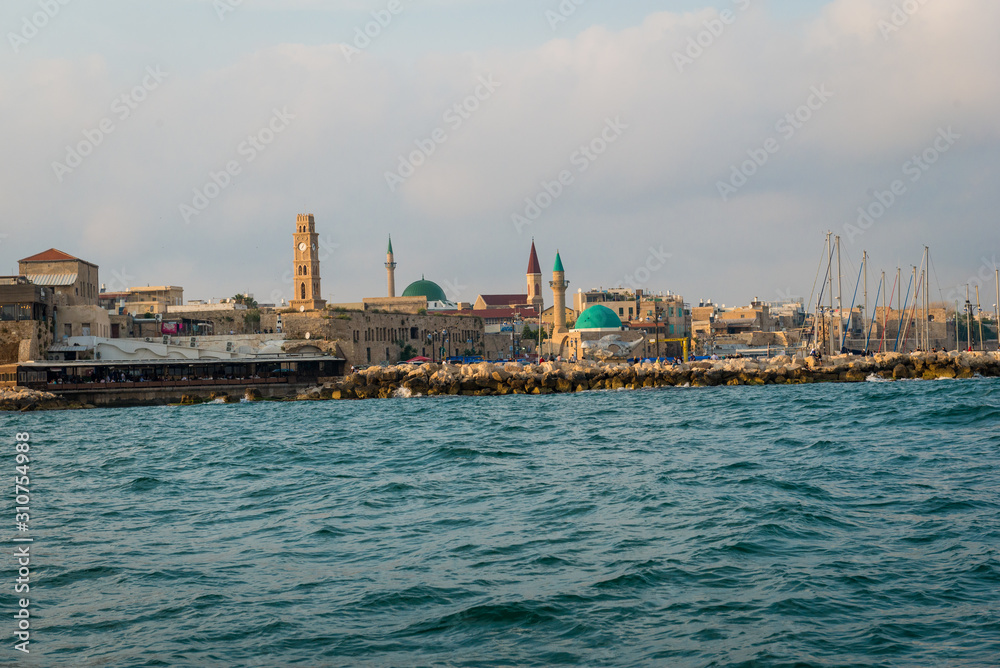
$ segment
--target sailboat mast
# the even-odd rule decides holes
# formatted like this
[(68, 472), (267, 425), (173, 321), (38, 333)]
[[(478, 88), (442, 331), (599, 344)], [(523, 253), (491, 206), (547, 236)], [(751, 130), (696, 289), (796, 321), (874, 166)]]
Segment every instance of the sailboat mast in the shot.
[(917, 267), (912, 265), (912, 278), (915, 291), (914, 296), (914, 300), (912, 308), (911, 315), (907, 320), (907, 330), (912, 326), (914, 330), (914, 343), (913, 350), (916, 350), (919, 346), (919, 342), (918, 333), (916, 325), (917, 301), (917, 293), (920, 289), (920, 286), (917, 280)]
[(829, 345), (828, 354), (833, 355), (833, 337), (832, 326), (833, 304), (833, 283), (832, 262), (833, 256), (832, 233), (828, 231), (827, 236), (828, 260), (828, 317), (825, 322), (826, 328), (826, 338)]
[[(842, 278), (841, 255), (841, 249), (840, 236), (836, 235), (836, 241), (838, 268), (838, 294), (837, 299), (838, 303), (837, 307), (838, 323), (837, 331), (838, 341), (844, 340), (843, 333), (843, 313)], [(840, 352), (839, 347), (835, 354)]]
[[(867, 255), (867, 251), (863, 251), (864, 292), (864, 316), (862, 320), (862, 324), (866, 333), (868, 332), (868, 323), (870, 320), (868, 297), (868, 278)], [(866, 353), (867, 351), (867, 344), (866, 346)]]
[(983, 337), (982, 314), (979, 292), (979, 286), (977, 283), (976, 290), (977, 303), (976, 303), (978, 315), (979, 324), (980, 342), (980, 352), (985, 350)]
[(896, 320), (896, 337), (898, 340), (900, 331), (903, 327), (903, 270), (896, 266), (896, 283), (899, 287), (899, 291), (896, 295), (896, 311), (897, 315)]
[(967, 298), (965, 308), (967, 324), (967, 350), (971, 351), (972, 347), (972, 340), (971, 335), (972, 331), (971, 324), (971, 306), (969, 289), (969, 285), (967, 283)]
[(956, 351), (960, 350), (959, 329), (958, 325), (959, 321), (959, 317), (958, 312), (959, 304), (957, 300), (955, 302), (955, 349)]
[[(884, 317), (886, 312), (886, 304), (887, 294), (885, 289), (886, 285), (885, 275), (885, 271), (881, 270), (881, 288), (883, 311)], [(879, 352), (882, 352), (882, 342), (884, 342), (885, 334), (885, 328), (883, 323), (882, 331), (882, 335), (880, 338)]]
[(929, 246), (925, 246), (924, 271), (923, 279), (924, 289), (924, 315), (923, 319), (924, 329), (924, 350), (929, 350), (932, 345), (931, 338), (930, 317), (929, 310), (930, 306), (929, 297)]

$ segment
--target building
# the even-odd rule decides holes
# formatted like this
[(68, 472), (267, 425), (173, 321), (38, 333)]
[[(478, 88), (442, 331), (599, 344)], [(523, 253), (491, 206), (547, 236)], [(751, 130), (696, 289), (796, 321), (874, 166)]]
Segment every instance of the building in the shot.
[(670, 293), (650, 293), (643, 290), (632, 291), (624, 288), (613, 288), (584, 291), (578, 291), (574, 296), (574, 306), (577, 313), (582, 313), (594, 305), (600, 304), (615, 312), (622, 322), (640, 328), (646, 328), (659, 331), (660, 338), (687, 338), (691, 336), (692, 328), (692, 314), (687, 308), (682, 296)]
[(100, 307), (113, 315), (124, 314), (138, 315), (143, 314), (167, 314), (171, 307), (184, 307), (183, 288), (176, 286), (132, 287), (122, 292), (106, 292), (103, 285), (97, 299)]
[(315, 218), (313, 214), (298, 214), (296, 224), (296, 231), (293, 235), (294, 249), (293, 275), (294, 279), (294, 297), (290, 304), (293, 309), (301, 311), (325, 309), (326, 301), (321, 298), (321, 287), (320, 264), (318, 253), (318, 236), (315, 226)]
[(19, 273), (29, 279), (33, 284), (52, 288), (57, 295), (56, 304), (72, 306), (96, 305), (99, 292), (99, 269), (96, 265), (54, 248), (47, 250), (19, 261)]
[(51, 288), (33, 284), (24, 276), (0, 277), (0, 363), (24, 362), (40, 358), (42, 351), (48, 348), (52, 337), (50, 329), (54, 312), (54, 294)]
[(552, 333), (553, 337), (566, 334), (568, 332), (567, 327), (565, 296), (569, 283), (565, 278), (565, 272), (558, 249), (553, 270), (553, 279), (550, 283), (553, 293), (553, 316), (554, 316)]
[(527, 303), (533, 306), (538, 313), (544, 311), (544, 303), (541, 280), (542, 275), (533, 238), (531, 247), (527, 272), (527, 284), (528, 290), (527, 299)]
[(387, 298), (392, 299), (396, 298), (395, 281), (395, 268), (398, 266), (394, 259), (394, 255), (390, 236), (388, 242), (387, 254), (385, 266), (387, 271)]
[(527, 294), (510, 294), (488, 295), (483, 294), (478, 296), (476, 300), (473, 304), (473, 310), (485, 310), (532, 306), (530, 302)]
[(404, 291), (402, 296), (408, 298), (425, 298), (427, 303), (426, 311), (454, 311), (458, 309), (457, 304), (449, 300), (443, 289), (435, 282), (428, 280), (422, 275), (421, 279), (410, 284)]

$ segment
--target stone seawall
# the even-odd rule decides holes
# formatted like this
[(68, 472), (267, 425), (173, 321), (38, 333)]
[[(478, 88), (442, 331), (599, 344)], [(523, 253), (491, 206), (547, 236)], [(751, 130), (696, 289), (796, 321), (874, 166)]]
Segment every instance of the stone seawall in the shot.
[(675, 365), (660, 363), (645, 363), (641, 365), (555, 362), (533, 365), (484, 363), (466, 366), (434, 364), (373, 367), (300, 395), (299, 399), (362, 399), (422, 395), (448, 395), (485, 396), (515, 394), (544, 394), (675, 386), (693, 386), (799, 384), (827, 382), (863, 382), (873, 375), (887, 380), (957, 378), (972, 378), (978, 376), (1000, 376), (1000, 353), (924, 353), (906, 354), (889, 353), (868, 357), (841, 356), (819, 360), (811, 357), (801, 360), (781, 357), (760, 361), (741, 359)]

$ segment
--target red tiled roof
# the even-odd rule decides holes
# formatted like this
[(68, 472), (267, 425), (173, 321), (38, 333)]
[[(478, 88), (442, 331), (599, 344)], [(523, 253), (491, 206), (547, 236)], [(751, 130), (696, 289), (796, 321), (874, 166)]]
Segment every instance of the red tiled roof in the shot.
[(479, 295), (488, 307), (506, 307), (527, 304), (527, 294), (503, 294), (499, 295)]
[(29, 257), (20, 260), (20, 262), (36, 262), (59, 261), (64, 261), (68, 260), (75, 261), (80, 259), (54, 248), (50, 248), (50, 249)]
[(541, 274), (541, 270), (536, 251), (534, 241), (532, 241), (531, 249), (527, 274)]

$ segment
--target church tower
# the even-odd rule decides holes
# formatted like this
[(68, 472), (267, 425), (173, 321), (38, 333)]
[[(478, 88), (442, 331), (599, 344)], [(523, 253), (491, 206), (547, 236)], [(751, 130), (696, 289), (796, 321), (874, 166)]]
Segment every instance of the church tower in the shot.
[(565, 279), (565, 272), (558, 250), (553, 271), (553, 281), (549, 283), (554, 295), (553, 319), (554, 317), (553, 340), (557, 334), (564, 334), (568, 332), (566, 324), (566, 309), (565, 302), (566, 290), (569, 284)]
[(297, 218), (296, 231), (293, 235), (294, 247), (293, 298), (289, 305), (297, 310), (322, 310), (327, 303), (321, 299), (320, 274), (320, 264), (318, 254), (318, 235), (315, 230), (314, 214), (299, 214)]
[(527, 273), (527, 300), (530, 305), (536, 309), (539, 314), (544, 310), (544, 300), (541, 287), (542, 283), (542, 274), (533, 239), (532, 242)]
[(396, 298), (394, 271), (397, 265), (395, 261), (391, 241), (391, 236), (390, 234), (388, 244), (386, 260), (385, 266), (387, 271), (388, 298)]

